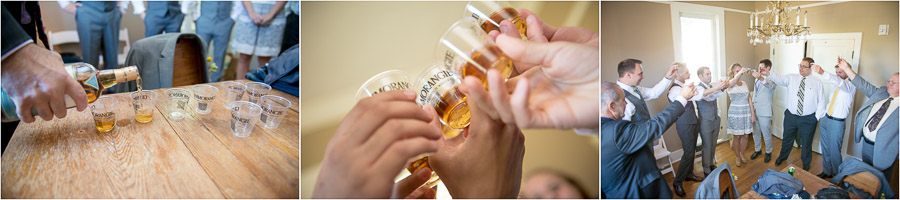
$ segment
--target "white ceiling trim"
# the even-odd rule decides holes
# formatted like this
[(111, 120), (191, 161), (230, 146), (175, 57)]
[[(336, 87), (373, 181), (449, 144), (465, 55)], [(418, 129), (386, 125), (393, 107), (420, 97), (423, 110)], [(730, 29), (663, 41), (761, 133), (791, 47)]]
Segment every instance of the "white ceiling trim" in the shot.
[[(798, 6), (801, 8), (808, 8), (812, 7), (828, 5), (840, 3), (849, 2), (850, 1), (826, 1), (828, 2), (824, 2), (809, 4)], [(726, 11), (737, 12), (739, 13), (750, 14), (753, 12), (751, 11), (747, 11), (738, 9), (728, 8), (716, 6), (710, 6), (712, 7), (716, 7), (724, 9)], [(648, 2), (667, 4), (672, 4), (670, 3), (674, 1), (645, 1)], [(689, 4), (693, 4), (693, 3), (678, 2), (680, 3)], [(762, 13), (766, 13), (768, 12), (762, 11), (759, 12)], [(702, 5), (700, 4), (694, 4), (696, 5)], [(675, 1), (673, 2), (677, 2), (679, 1)], [(711, 5), (707, 5), (705, 6), (709, 6)]]

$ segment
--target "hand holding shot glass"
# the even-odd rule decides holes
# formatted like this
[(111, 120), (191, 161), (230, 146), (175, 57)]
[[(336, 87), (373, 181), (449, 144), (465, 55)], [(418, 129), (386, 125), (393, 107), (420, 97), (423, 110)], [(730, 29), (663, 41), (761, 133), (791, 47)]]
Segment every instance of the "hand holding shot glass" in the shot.
[(487, 34), (481, 30), (475, 20), (471, 18), (464, 18), (457, 21), (443, 34), (438, 43), (435, 52), (435, 59), (444, 67), (463, 76), (474, 76), (481, 79), (487, 89), (487, 78), (486, 74), (489, 69), (497, 69), (505, 80), (509, 77), (514, 67), (512, 60), (500, 50)]
[(459, 91), (459, 86), (461, 82), (459, 75), (438, 64), (429, 67), (422, 72), (417, 79), (416, 86), (413, 88), (417, 90), (417, 96), (416, 101), (418, 105), (434, 107), (441, 121), (443, 135), (448, 139), (456, 137), (470, 124), (470, 115), (465, 95)]
[[(373, 96), (379, 93), (396, 90), (403, 90), (410, 89), (411, 85), (409, 82), (409, 77), (406, 72), (399, 70), (388, 70), (375, 75), (366, 81), (359, 89), (355, 98), (359, 100)], [(428, 166), (428, 154), (424, 154), (412, 159), (414, 160), (406, 169), (413, 175), (418, 171)], [(432, 187), (436, 186), (440, 179), (436, 173), (432, 172), (431, 178), (424, 184), (428, 187)], [(416, 102), (419, 101), (417, 96)]]
[(526, 20), (520, 15), (516, 9), (511, 6), (507, 1), (470, 1), (466, 6), (464, 12), (464, 16), (469, 16), (476, 20), (480, 27), (485, 33), (489, 33), (493, 30), (500, 31), (500, 23), (504, 20), (510, 20), (517, 27), (521, 37), (523, 40), (527, 40), (526, 33)]

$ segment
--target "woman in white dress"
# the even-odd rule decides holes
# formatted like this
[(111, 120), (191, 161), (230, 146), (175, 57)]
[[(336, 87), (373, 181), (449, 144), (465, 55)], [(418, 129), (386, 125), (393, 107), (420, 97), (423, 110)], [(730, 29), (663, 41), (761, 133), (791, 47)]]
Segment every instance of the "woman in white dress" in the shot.
[[(726, 91), (730, 99), (731, 103), (728, 110), (727, 132), (733, 135), (732, 143), (732, 147), (736, 154), (736, 164), (739, 168), (743, 164), (747, 163), (748, 161), (744, 154), (747, 145), (748, 139), (753, 130), (753, 123), (755, 123), (755, 110), (754, 112), (749, 86), (743, 81), (741, 81), (734, 85), (733, 85)], [(742, 73), (742, 65), (735, 63), (731, 65), (729, 77), (732, 77), (736, 73)]]

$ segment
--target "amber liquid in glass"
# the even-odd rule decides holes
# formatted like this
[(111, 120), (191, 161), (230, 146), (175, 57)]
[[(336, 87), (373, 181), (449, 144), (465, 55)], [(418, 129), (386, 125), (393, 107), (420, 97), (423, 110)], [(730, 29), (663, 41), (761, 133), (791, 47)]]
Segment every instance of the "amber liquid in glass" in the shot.
[[(503, 20), (508, 19), (516, 25), (522, 39), (527, 39), (526, 34), (526, 20), (522, 17), (519, 14), (514, 8), (507, 7), (492, 13), (490, 17), (490, 21), (486, 20), (481, 24), (481, 28), (487, 33), (489, 33), (493, 30), (501, 31), (498, 26)], [(496, 21), (497, 25), (494, 24)]]

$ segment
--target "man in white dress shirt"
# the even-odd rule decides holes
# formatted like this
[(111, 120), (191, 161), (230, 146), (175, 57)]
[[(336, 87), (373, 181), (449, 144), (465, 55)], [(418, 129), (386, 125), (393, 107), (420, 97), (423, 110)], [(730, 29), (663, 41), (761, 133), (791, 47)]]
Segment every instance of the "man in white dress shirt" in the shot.
[(846, 126), (845, 120), (849, 115), (856, 92), (856, 88), (850, 81), (846, 73), (835, 64), (835, 74), (827, 73), (818, 65), (813, 65), (813, 71), (822, 76), (826, 80), (836, 87), (830, 95), (825, 117), (821, 119), (819, 123), (820, 135), (820, 147), (822, 148), (823, 172), (817, 175), (821, 178), (830, 178), (838, 173), (838, 168), (843, 160), (841, 152), (844, 132)]
[(638, 86), (643, 79), (644, 73), (641, 60), (633, 59), (629, 58), (622, 61), (618, 64), (618, 71), (619, 77), (616, 83), (620, 87), (625, 91), (626, 103), (625, 114), (623, 120), (628, 120), (637, 122), (650, 119), (649, 111), (645, 101), (655, 99), (665, 93), (671, 83), (675, 73), (676, 67), (672, 66), (667, 73), (664, 79), (660, 80), (653, 88), (649, 88)]
[(811, 158), (811, 145), (818, 120), (825, 116), (827, 103), (824, 98), (822, 83), (813, 78), (808, 78), (811, 74), (811, 67), (816, 62), (811, 58), (805, 57), (798, 66), (799, 70), (799, 74), (792, 74), (784, 75), (770, 74), (766, 79), (770, 80), (777, 85), (786, 87), (788, 100), (787, 104), (787, 108), (784, 112), (783, 129), (784, 127), (782, 146), (779, 156), (775, 163), (778, 166), (789, 157), (795, 139), (798, 139), (801, 147), (801, 159), (803, 163), (803, 169), (808, 171), (810, 166)]

